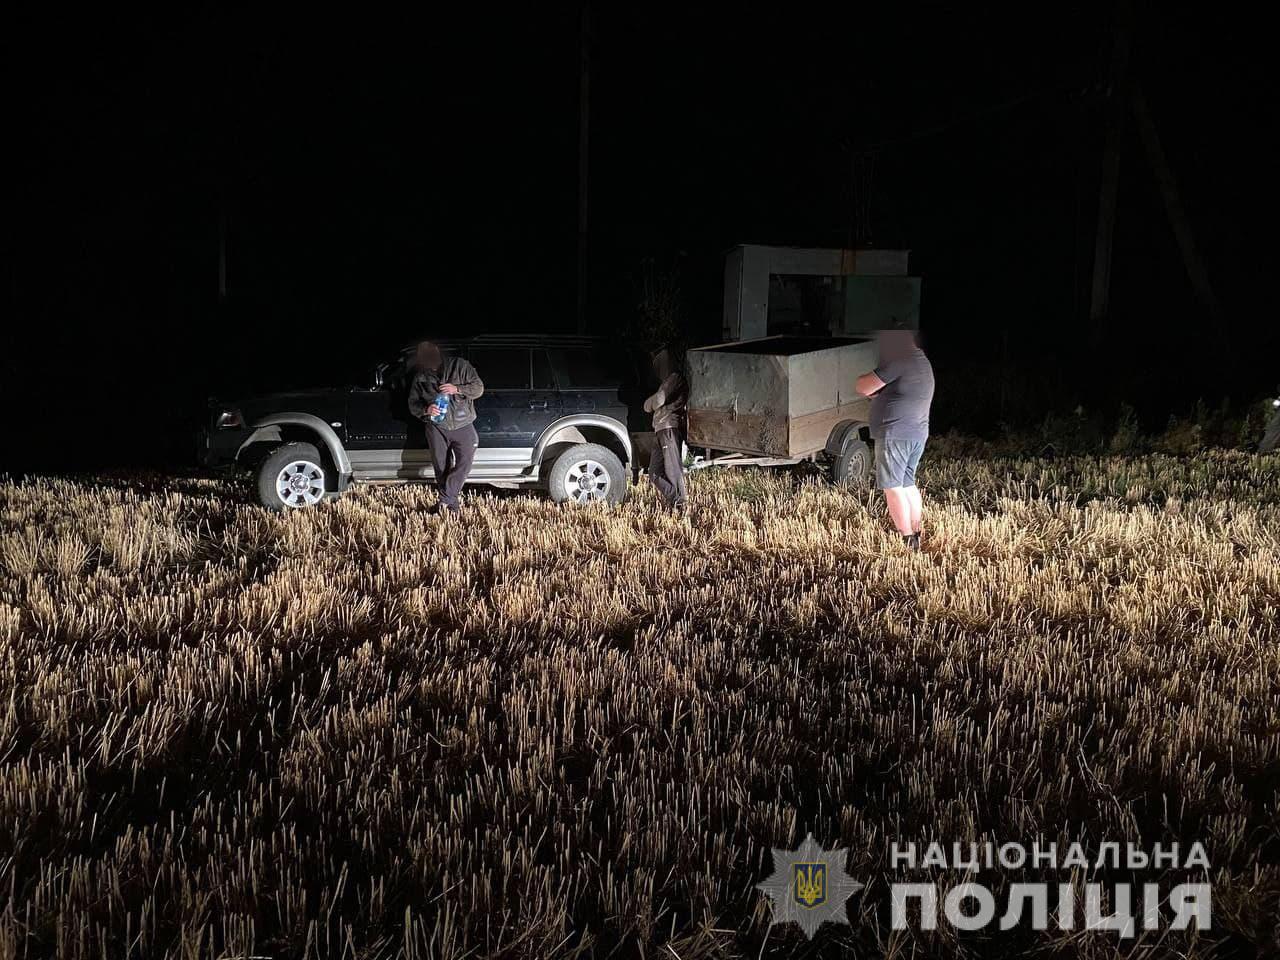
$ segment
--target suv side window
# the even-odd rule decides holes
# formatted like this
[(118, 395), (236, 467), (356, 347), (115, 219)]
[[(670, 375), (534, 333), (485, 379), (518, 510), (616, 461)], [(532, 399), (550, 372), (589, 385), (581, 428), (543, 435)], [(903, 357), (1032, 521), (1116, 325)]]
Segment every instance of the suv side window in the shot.
[(471, 346), (468, 358), (484, 383), (486, 392), (493, 390), (530, 390), (530, 350), (526, 348), (494, 347), (481, 347)]
[(549, 352), (562, 390), (597, 390), (608, 389), (615, 390), (627, 380), (625, 365), (620, 356), (606, 350), (576, 347), (551, 348)]
[(381, 390), (392, 392), (406, 392), (413, 372), (408, 367), (407, 361), (403, 358), (398, 358), (394, 360), (381, 365), (382, 385)]
[(532, 351), (532, 373), (534, 390), (555, 390), (557, 386), (550, 358), (545, 349), (535, 347)]

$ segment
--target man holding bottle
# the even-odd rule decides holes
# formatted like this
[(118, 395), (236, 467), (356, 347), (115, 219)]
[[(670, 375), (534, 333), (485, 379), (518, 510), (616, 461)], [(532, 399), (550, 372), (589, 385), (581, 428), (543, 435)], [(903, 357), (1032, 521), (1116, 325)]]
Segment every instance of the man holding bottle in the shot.
[(440, 509), (455, 513), (459, 511), (458, 496), (472, 468), (479, 437), (474, 426), (475, 415), (474, 401), (483, 394), (484, 386), (474, 367), (464, 358), (445, 355), (438, 345), (427, 341), (418, 345), (415, 360), (416, 372), (409, 390), (408, 404), (411, 414), (424, 422), (434, 473), (440, 496)]

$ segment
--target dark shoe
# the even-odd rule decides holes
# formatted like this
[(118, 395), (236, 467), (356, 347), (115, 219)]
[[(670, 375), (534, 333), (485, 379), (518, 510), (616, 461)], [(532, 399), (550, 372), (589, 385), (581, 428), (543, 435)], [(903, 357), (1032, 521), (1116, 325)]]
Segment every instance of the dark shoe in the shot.
[(905, 546), (911, 551), (916, 552), (920, 551), (920, 533), (912, 533), (914, 534), (902, 535), (902, 539)]

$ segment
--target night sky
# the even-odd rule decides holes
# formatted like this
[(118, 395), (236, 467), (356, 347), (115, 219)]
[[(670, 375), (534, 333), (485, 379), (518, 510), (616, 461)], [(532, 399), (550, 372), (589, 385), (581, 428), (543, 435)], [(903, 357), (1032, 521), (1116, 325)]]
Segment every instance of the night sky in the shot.
[[(579, 8), (567, 4), (432, 10), (412, 19), (178, 12), (154, 19), (126, 13), (90, 21), (70, 13), (12, 24), (8, 34), (12, 100), (9, 290), (2, 368), (11, 432), (1, 469), (185, 463), (206, 396), (254, 389), (367, 381), (373, 361), (414, 337), (492, 331), (572, 331), (576, 309)], [(816, 7), (595, 4), (591, 58), (590, 322), (593, 333), (615, 334), (629, 319), (645, 269), (678, 277), (694, 343), (718, 338), (724, 250), (741, 242), (844, 247), (853, 235), (855, 157), (870, 188), (870, 214), (859, 222), (873, 245), (912, 249), (912, 272), (924, 277), (921, 323), (940, 378), (936, 422), (982, 431), (1004, 418), (1128, 399), (1152, 425), (1205, 399), (1254, 400), (1280, 381), (1280, 341), (1269, 295), (1271, 200), (1269, 37), (1251, 20), (1218, 4), (1174, 12), (1139, 3), (1130, 74), (1143, 86), (1225, 319), (1215, 328), (1195, 299), (1133, 123), (1124, 136), (1110, 319), (1101, 347), (1088, 325), (1088, 287), (1102, 150), (1111, 6), (1076, 7), (1047, 19), (1040, 4), (985, 12), (973, 4)], [(226, 228), (227, 296), (219, 297), (219, 220)], [(997, 382), (1018, 409), (993, 410)]]

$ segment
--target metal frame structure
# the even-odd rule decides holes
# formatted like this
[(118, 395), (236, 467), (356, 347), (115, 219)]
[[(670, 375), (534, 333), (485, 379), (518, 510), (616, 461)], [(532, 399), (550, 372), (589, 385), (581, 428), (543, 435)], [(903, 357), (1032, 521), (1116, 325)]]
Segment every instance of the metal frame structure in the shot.
[[(856, 276), (873, 282), (878, 278), (893, 278), (889, 282), (901, 285), (905, 281), (913, 281), (918, 301), (919, 280), (908, 276), (909, 251), (881, 249), (826, 249), (744, 244), (736, 246), (725, 255), (723, 333), (725, 341), (748, 340), (768, 336), (769, 291), (770, 277), (778, 275), (847, 277)], [(830, 331), (834, 336), (847, 331)]]

